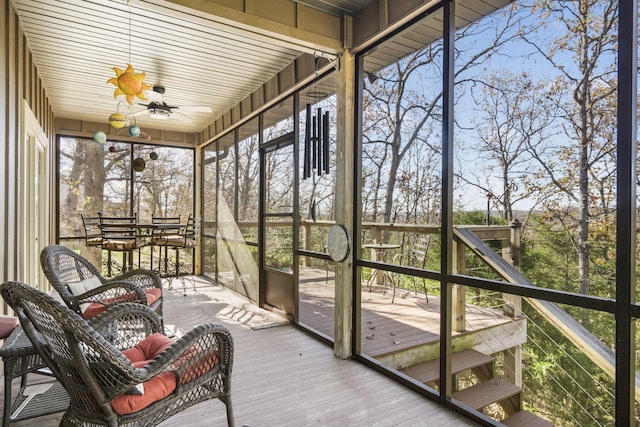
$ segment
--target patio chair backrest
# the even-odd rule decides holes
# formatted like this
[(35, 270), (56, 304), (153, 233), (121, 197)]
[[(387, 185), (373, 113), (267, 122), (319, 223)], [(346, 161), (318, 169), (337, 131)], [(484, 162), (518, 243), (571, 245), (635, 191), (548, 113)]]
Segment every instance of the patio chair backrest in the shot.
[(425, 236), (425, 235), (416, 234), (414, 238), (412, 250), (412, 255), (415, 267), (421, 268), (425, 268), (425, 267), (429, 253), (429, 250), (431, 242), (431, 236), (429, 235)]
[[(169, 238), (177, 238), (180, 234), (180, 227), (176, 226), (175, 228), (152, 228), (152, 242), (157, 245), (161, 239), (163, 241)], [(164, 225), (168, 227), (172, 224), (176, 224), (177, 225), (181, 224), (181, 216), (172, 216), (162, 217), (152, 216), (152, 224)], [(165, 243), (160, 242), (161, 246)]]
[[(195, 218), (191, 215), (189, 215), (183, 234), (185, 241), (185, 246), (189, 247), (197, 245), (197, 241), (199, 236), (200, 226), (200, 222)], [(191, 241), (191, 243), (188, 242)]]
[(49, 282), (65, 302), (69, 303), (73, 295), (68, 285), (70, 283), (77, 283), (93, 277), (97, 277), (102, 281), (103, 279), (98, 269), (85, 258), (69, 248), (59, 245), (51, 245), (44, 248), (40, 255), (40, 261), (42, 269)]
[(140, 237), (138, 226), (137, 217), (135, 213), (131, 216), (105, 216), (99, 213), (101, 233), (102, 232), (103, 245), (110, 241), (134, 241)]
[(100, 224), (100, 216), (86, 216), (81, 213), (81, 217), (83, 225), (85, 236), (85, 242), (86, 246), (100, 246), (102, 243), (102, 234)]
[(152, 224), (180, 224), (181, 217), (179, 216), (173, 216), (161, 217), (152, 215)]

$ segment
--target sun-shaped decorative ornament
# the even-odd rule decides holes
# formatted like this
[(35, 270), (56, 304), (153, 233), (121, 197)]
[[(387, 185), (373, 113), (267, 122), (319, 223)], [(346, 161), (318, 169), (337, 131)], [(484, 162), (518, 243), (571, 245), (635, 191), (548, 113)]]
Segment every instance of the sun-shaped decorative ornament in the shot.
[(148, 85), (142, 81), (146, 76), (146, 72), (139, 73), (135, 73), (132, 65), (127, 63), (127, 69), (124, 71), (117, 67), (111, 68), (116, 72), (116, 77), (108, 80), (107, 83), (111, 83), (117, 87), (114, 93), (114, 98), (120, 95), (125, 95), (128, 103), (132, 106), (134, 97), (137, 97), (142, 100), (147, 100), (143, 92), (152, 88), (152, 85)]

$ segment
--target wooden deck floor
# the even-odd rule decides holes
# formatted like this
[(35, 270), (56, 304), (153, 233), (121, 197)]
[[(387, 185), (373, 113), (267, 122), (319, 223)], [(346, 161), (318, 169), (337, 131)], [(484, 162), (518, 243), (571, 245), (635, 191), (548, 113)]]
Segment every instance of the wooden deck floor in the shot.
[[(232, 383), (233, 404), (237, 426), (445, 426), (471, 426), (475, 424), (394, 382), (390, 379), (352, 360), (341, 360), (334, 357), (332, 349), (289, 325), (258, 330), (254, 330), (230, 318), (230, 313), (237, 313), (249, 308), (245, 301), (221, 287), (198, 281), (197, 292), (190, 290), (187, 296), (165, 290), (165, 315), (167, 325), (179, 333), (203, 322), (222, 322), (232, 331), (235, 343), (235, 356)], [(165, 421), (161, 426), (226, 426), (223, 404), (217, 401), (207, 401), (199, 404)], [(59, 424), (59, 416), (50, 416), (11, 424), (13, 426), (51, 426)]]
[[(363, 282), (361, 297), (361, 335), (360, 339), (362, 352), (373, 357), (377, 357), (422, 344), (437, 342), (440, 336), (440, 298), (430, 294), (428, 304), (424, 293), (419, 285), (416, 294), (411, 290), (397, 288), (395, 299), (392, 304), (392, 290), (388, 288), (384, 294), (382, 285), (373, 285), (371, 292)], [(333, 318), (335, 294), (333, 272), (326, 276), (324, 270), (308, 268), (300, 272), (300, 322), (332, 337), (334, 333), (334, 322)], [(466, 313), (465, 333), (469, 333), (489, 327), (512, 322), (510, 318), (498, 310), (468, 305)]]

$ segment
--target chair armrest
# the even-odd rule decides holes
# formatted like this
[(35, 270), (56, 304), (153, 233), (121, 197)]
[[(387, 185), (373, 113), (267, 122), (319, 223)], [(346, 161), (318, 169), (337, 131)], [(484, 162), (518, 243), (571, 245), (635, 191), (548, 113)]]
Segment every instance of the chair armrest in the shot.
[(191, 382), (204, 383), (215, 377), (230, 378), (233, 361), (233, 338), (227, 328), (220, 324), (209, 323), (197, 326), (188, 332), (143, 368), (151, 377), (163, 371), (172, 370), (178, 375), (178, 388)]
[(144, 289), (153, 288), (162, 288), (162, 281), (160, 275), (155, 271), (143, 269), (133, 269), (135, 270), (130, 270), (112, 279), (104, 280), (105, 284), (117, 281), (123, 281), (132, 283)]
[(164, 333), (162, 329), (161, 320), (153, 310), (144, 305), (126, 302), (113, 306), (102, 313), (94, 317), (87, 320), (90, 325), (108, 341), (113, 345), (120, 350), (131, 348), (150, 335), (157, 332)]
[(124, 281), (112, 281), (82, 294), (70, 298), (72, 305), (76, 307), (83, 303), (98, 303), (108, 307), (114, 306), (126, 302), (130, 302), (147, 305), (147, 298), (143, 289), (132, 283)]

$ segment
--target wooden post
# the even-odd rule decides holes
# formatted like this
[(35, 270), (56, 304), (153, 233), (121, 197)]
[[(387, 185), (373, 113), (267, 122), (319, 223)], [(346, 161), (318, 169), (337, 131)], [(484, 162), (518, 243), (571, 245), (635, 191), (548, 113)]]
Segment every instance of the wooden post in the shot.
[[(466, 306), (465, 302), (466, 294), (465, 286), (455, 284), (452, 288), (452, 330), (456, 332), (461, 332), (465, 330), (466, 312)], [(454, 258), (453, 269), (453, 274), (462, 274), (466, 271), (465, 254), (465, 248), (464, 244), (454, 238), (453, 243)]]
[[(516, 218), (510, 223), (511, 231), (511, 236), (509, 241), (503, 240), (502, 248), (503, 258), (512, 264), (516, 269), (520, 270), (520, 246), (521, 224)], [(522, 298), (519, 296), (503, 294), (504, 303), (504, 312), (511, 317), (520, 317), (522, 314)]]
[[(504, 380), (520, 387), (522, 387), (522, 348), (520, 344), (510, 349), (504, 351)], [(503, 258), (512, 264), (516, 269), (520, 270), (520, 246), (521, 224), (516, 218), (510, 223), (511, 233), (509, 241), (503, 239)], [(522, 297), (514, 295), (503, 294), (504, 303), (504, 312), (513, 318), (522, 316)]]
[[(336, 162), (336, 184), (335, 188), (336, 198), (336, 223), (345, 226), (353, 243), (354, 204), (353, 205), (355, 150), (353, 141), (354, 135), (355, 95), (355, 56), (349, 49), (345, 49), (339, 59), (339, 68), (336, 73), (337, 133)], [(352, 352), (353, 310), (353, 272), (354, 250), (353, 246), (345, 261), (335, 263), (335, 301), (334, 324), (334, 353), (338, 358), (345, 359), (349, 358)], [(349, 33), (352, 25), (350, 17), (344, 17), (344, 30)]]
[(518, 270), (520, 269), (521, 245), (521, 231), (522, 225), (519, 220), (515, 219), (510, 223), (511, 231), (511, 255), (513, 264)]
[[(303, 240), (303, 246), (304, 250), (311, 251), (312, 233), (312, 226), (306, 223), (301, 221), (301, 225), (304, 229)], [(311, 258), (306, 255), (303, 259), (303, 267), (307, 267), (311, 265)]]
[(522, 348), (520, 344), (504, 351), (504, 380), (519, 387), (522, 387)]

